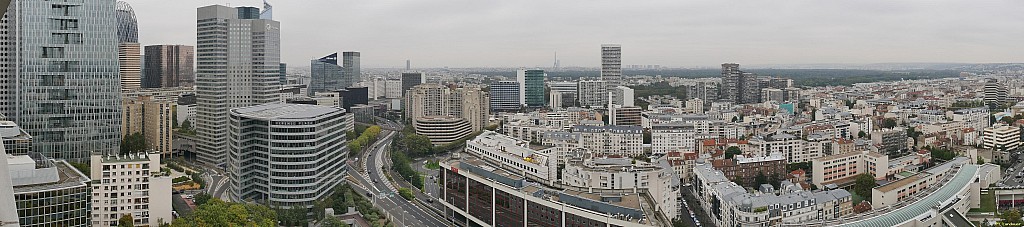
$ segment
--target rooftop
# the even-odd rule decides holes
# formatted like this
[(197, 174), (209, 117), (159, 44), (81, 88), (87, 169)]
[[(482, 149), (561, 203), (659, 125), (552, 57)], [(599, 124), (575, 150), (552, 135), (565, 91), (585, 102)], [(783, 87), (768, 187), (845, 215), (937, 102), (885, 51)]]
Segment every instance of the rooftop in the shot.
[(848, 221), (838, 226), (859, 227), (890, 226), (897, 226), (914, 218), (931, 211), (933, 209), (942, 205), (950, 200), (955, 199), (954, 195), (970, 183), (980, 168), (975, 165), (966, 164), (962, 166), (956, 174), (947, 182), (938, 184), (941, 188), (921, 199), (909, 205), (880, 215), (852, 221)]
[(307, 119), (314, 118), (339, 111), (342, 109), (335, 107), (314, 105), (296, 104), (272, 103), (260, 105), (242, 108), (232, 109), (232, 113), (236, 113), (248, 117), (274, 120), (279, 119)]

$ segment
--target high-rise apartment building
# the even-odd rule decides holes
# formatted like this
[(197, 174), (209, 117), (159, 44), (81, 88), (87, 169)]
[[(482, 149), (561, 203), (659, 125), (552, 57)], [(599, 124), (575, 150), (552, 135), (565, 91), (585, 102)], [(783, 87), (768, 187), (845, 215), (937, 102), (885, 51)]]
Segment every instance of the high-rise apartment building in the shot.
[(223, 129), (228, 127), (230, 109), (250, 106), (278, 101), (280, 54), (280, 22), (269, 19), (259, 19), (258, 10), (250, 7), (235, 8), (218, 5), (212, 5), (199, 8), (197, 14), (197, 57), (197, 110), (196, 123), (198, 142), (197, 147), (198, 159), (205, 164), (218, 165), (225, 163), (228, 146), (228, 131)]
[(347, 81), (346, 82), (345, 87), (350, 87), (358, 82), (367, 80), (367, 78), (364, 78), (361, 72), (360, 65), (360, 52), (342, 52), (342, 59), (343, 73)]
[(320, 92), (335, 91), (348, 87), (344, 85), (347, 80), (343, 74), (343, 68), (338, 65), (338, 53), (333, 53), (324, 57), (317, 59), (311, 61), (311, 74), (309, 86), (307, 90), (309, 96), (313, 96), (315, 93)]
[(140, 46), (138, 42), (138, 26), (134, 11), (128, 3), (123, 1), (118, 1), (115, 10), (115, 16), (117, 20), (118, 49), (119, 71), (121, 79), (121, 89), (124, 91), (133, 91), (141, 88), (141, 65)]
[(151, 154), (139, 153), (120, 156), (110, 156), (92, 155), (90, 177), (94, 180), (92, 184), (92, 226), (118, 226), (120, 218), (127, 215), (132, 217), (135, 226), (157, 226), (163, 223), (170, 223), (172, 219), (171, 197), (172, 193), (172, 177), (160, 173), (160, 154)]
[(545, 87), (544, 83), (545, 81), (546, 73), (542, 70), (526, 70), (525, 75), (525, 95), (526, 101), (525, 105), (532, 107), (541, 107), (546, 105)]
[(744, 72), (739, 69), (739, 64), (733, 63), (724, 63), (722, 66), (721, 76), (722, 76), (721, 95), (720, 99), (738, 104), (746, 104), (759, 103), (761, 95), (760, 83), (756, 74)]
[(112, 154), (118, 152), (120, 143), (121, 82), (119, 78), (118, 27), (114, 0), (74, 1), (18, 1), (9, 7), (9, 12), (0, 24), (0, 85), (2, 113), (34, 136), (34, 150), (50, 158), (87, 162), (91, 154)]
[[(606, 91), (614, 91), (618, 86), (622, 85), (621, 76), (622, 76), (621, 57), (621, 45), (615, 44), (603, 44), (601, 47), (601, 75), (600, 79), (606, 83)], [(612, 93), (611, 96), (612, 104), (619, 105), (623, 105), (618, 93)]]
[(580, 106), (587, 107), (587, 106), (594, 107), (600, 107), (606, 105), (608, 102), (608, 88), (605, 81), (594, 81), (582, 80), (578, 82), (577, 90), (578, 88), (577, 97)]
[(150, 45), (145, 47), (145, 74), (142, 86), (145, 88), (158, 88), (179, 87), (192, 86), (195, 80), (194, 71), (194, 47), (183, 45)]
[[(344, 110), (336, 107), (313, 105), (272, 103), (230, 110), (230, 124), (225, 131), (229, 131), (229, 160), (226, 168), (230, 178), (228, 196), (236, 201), (251, 201), (261, 204), (289, 209), (306, 209), (311, 212), (315, 202), (329, 195), (332, 189), (343, 181), (344, 164), (348, 154), (345, 141), (345, 124)], [(294, 147), (295, 144), (310, 144), (299, 148)]]
[(279, 66), (278, 79), (279, 77), (279, 83), (283, 85), (286, 84), (287, 84), (287, 64), (285, 63), (280, 63)]
[(603, 44), (601, 47), (601, 79), (607, 83), (607, 87), (613, 88), (621, 85), (622, 68), (621, 65), (621, 45), (617, 44)]
[(173, 101), (145, 96), (139, 97), (127, 97), (123, 98), (122, 125), (122, 138), (137, 133), (141, 134), (145, 139), (148, 150), (157, 152), (164, 155), (170, 155), (172, 151), (172, 137), (173, 135), (172, 126), (175, 113), (174, 108), (175, 104)]
[(424, 83), (424, 77), (422, 73), (402, 73), (401, 82), (401, 91), (402, 97), (405, 97), (407, 92), (414, 86)]
[(492, 111), (518, 111), (521, 107), (521, 103), (519, 103), (519, 86), (518, 82), (512, 81), (498, 81), (490, 84), (490, 105)]
[(995, 79), (987, 79), (984, 89), (984, 99), (985, 103), (989, 106), (989, 109), (998, 109), (1002, 106), (1006, 104), (1007, 96), (1007, 88), (1004, 84), (999, 81)]
[[(457, 140), (471, 132), (480, 131), (486, 126), (489, 113), (489, 94), (477, 88), (457, 88), (453, 89), (439, 84), (420, 84), (409, 90), (405, 98), (406, 107), (404, 116), (412, 122), (418, 133), (425, 135), (434, 142), (441, 140), (448, 141), (453, 138)], [(460, 120), (468, 122), (470, 131), (450, 131), (459, 135), (455, 136), (444, 133), (433, 133), (425, 127), (415, 127), (420, 126), (458, 125)]]

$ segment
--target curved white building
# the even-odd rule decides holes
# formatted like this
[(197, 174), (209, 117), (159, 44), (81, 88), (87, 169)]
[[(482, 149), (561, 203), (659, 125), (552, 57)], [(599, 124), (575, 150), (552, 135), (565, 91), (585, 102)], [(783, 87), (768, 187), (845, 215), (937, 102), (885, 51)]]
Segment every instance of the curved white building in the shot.
[(230, 175), (230, 197), (236, 201), (250, 201), (275, 207), (296, 208), (312, 208), (315, 201), (327, 196), (329, 192), (343, 180), (344, 163), (348, 152), (345, 137), (343, 108), (313, 105), (273, 103), (243, 108), (231, 109), (228, 131), (228, 158), (227, 169)]
[(414, 121), (414, 128), (417, 134), (423, 135), (430, 139), (431, 143), (435, 145), (441, 145), (454, 142), (467, 136), (473, 132), (471, 125), (469, 122), (462, 118), (446, 117), (433, 117), (431, 118), (419, 118)]

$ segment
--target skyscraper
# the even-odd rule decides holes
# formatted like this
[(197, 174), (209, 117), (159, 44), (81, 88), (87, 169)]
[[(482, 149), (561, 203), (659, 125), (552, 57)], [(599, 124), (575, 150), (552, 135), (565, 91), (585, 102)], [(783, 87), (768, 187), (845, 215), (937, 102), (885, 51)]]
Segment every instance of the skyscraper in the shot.
[(114, 0), (97, 0), (72, 3), (49, 1), (19, 1), (9, 7), (10, 11), (0, 26), (0, 89), (3, 94), (1, 103), (3, 114), (17, 122), (34, 137), (34, 150), (48, 157), (83, 162), (88, 162), (90, 153), (111, 154), (119, 152), (120, 138), (121, 89), (118, 64), (118, 27)]
[(401, 87), (402, 91), (402, 95), (404, 98), (409, 89), (416, 85), (422, 84), (424, 79), (422, 73), (402, 73), (402, 85)]
[(490, 84), (490, 106), (492, 111), (517, 111), (521, 108), (521, 104), (519, 101), (520, 91), (518, 82), (514, 81), (498, 81)]
[(338, 53), (333, 53), (324, 57), (317, 59), (311, 61), (311, 75), (307, 94), (312, 97), (316, 92), (335, 91), (348, 87), (344, 83), (344, 72), (342, 67), (338, 65)]
[(760, 101), (761, 94), (758, 77), (756, 74), (745, 72), (739, 70), (739, 64), (733, 63), (724, 63), (722, 66), (721, 77), (722, 75), (721, 96), (722, 100), (732, 102), (736, 104), (746, 104), (759, 103)]
[(129, 91), (136, 90), (141, 88), (140, 47), (138, 40), (138, 29), (135, 14), (131, 6), (126, 2), (122, 1), (118, 1), (115, 10), (115, 16), (117, 20), (118, 50), (119, 70), (122, 91)]
[(411, 70), (411, 60), (408, 60), (407, 58), (406, 63), (406, 70)]
[(357, 82), (366, 81), (366, 78), (363, 78), (360, 69), (360, 52), (343, 52), (343, 56), (342, 63), (345, 81), (343, 81), (345, 88), (353, 86)]
[(601, 47), (601, 80), (606, 81), (606, 86), (610, 89), (621, 85), (622, 68), (621, 65), (621, 45), (617, 44), (603, 44)]
[(192, 86), (195, 80), (194, 75), (194, 47), (183, 45), (151, 45), (145, 47), (145, 77), (142, 84), (144, 88), (160, 88), (171, 87)]
[(1007, 96), (1007, 88), (1004, 84), (999, 81), (995, 79), (987, 79), (984, 89), (984, 100), (989, 109), (999, 109), (1002, 105), (1006, 104)]
[(251, 7), (234, 8), (220, 5), (212, 5), (198, 8), (197, 13), (197, 66), (197, 106), (196, 125), (198, 138), (197, 149), (199, 161), (212, 165), (219, 165), (225, 163), (226, 159), (228, 136), (227, 131), (230, 109), (239, 108), (278, 101), (280, 54), (280, 23), (269, 19), (258, 19), (258, 9)]
[(541, 107), (546, 105), (545, 87), (544, 84), (546, 75), (543, 70), (527, 70), (525, 73), (525, 99), (527, 105), (531, 107)]

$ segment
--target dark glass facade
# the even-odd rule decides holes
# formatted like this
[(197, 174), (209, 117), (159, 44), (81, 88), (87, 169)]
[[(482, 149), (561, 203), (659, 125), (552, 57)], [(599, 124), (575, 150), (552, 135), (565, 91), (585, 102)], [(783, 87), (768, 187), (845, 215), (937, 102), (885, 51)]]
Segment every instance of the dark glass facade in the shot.
[(469, 209), (468, 213), (472, 216), (483, 221), (488, 224), (491, 225), (493, 211), (492, 196), (492, 188), (479, 182), (470, 180), (469, 183), (469, 203), (468, 207)]
[(495, 227), (503, 227), (524, 226), (523, 222), (525, 214), (524, 203), (523, 199), (500, 190), (494, 190), (495, 204)]

